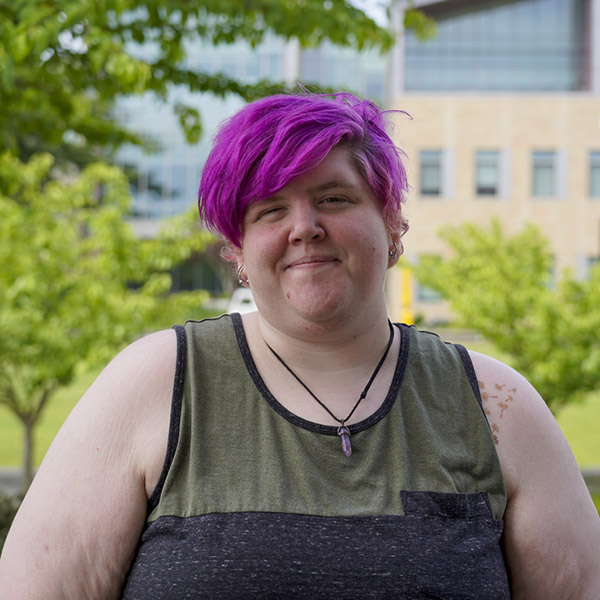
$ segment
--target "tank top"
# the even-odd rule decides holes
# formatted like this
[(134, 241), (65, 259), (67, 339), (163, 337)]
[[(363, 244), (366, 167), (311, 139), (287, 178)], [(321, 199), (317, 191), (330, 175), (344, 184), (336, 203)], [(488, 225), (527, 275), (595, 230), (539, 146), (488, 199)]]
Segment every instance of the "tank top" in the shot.
[(158, 485), (150, 498), (147, 522), (123, 590), (123, 599), (179, 599), (184, 598), (247, 599), (469, 599), (486, 600), (510, 598), (509, 583), (500, 543), (507, 495), (497, 453), (482, 407), (475, 372), (466, 350), (412, 326), (396, 325), (401, 335), (401, 348), (389, 392), (379, 409), (366, 419), (350, 426), (353, 454), (348, 458), (342, 453), (336, 427), (312, 423), (289, 412), (271, 394), (258, 373), (247, 344), (240, 315), (233, 314), (177, 326), (178, 351), (167, 456)]

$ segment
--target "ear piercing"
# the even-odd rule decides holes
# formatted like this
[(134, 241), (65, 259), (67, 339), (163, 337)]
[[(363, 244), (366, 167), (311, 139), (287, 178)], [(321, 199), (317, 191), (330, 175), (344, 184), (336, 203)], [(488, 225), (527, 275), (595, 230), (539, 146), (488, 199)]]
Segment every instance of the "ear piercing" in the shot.
[(242, 273), (245, 267), (246, 266), (242, 263), (239, 267), (236, 274), (239, 285), (245, 287), (249, 287), (249, 281), (247, 277), (245, 278), (242, 277)]

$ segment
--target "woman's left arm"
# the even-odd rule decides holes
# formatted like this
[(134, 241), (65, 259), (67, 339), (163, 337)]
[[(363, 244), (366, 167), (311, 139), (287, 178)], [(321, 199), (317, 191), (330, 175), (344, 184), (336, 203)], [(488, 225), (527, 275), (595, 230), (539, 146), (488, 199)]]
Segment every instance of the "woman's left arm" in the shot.
[(481, 390), (484, 408), (494, 436), (507, 488), (507, 507), (505, 515), (504, 548), (514, 600), (598, 600), (600, 596), (600, 520), (572, 452), (556, 421), (535, 389), (519, 374), (503, 363), (482, 354), (470, 352)]

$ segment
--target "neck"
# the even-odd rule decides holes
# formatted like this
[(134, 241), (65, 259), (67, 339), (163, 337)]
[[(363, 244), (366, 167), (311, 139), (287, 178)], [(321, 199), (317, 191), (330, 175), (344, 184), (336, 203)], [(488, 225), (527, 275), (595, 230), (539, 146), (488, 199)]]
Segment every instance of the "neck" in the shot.
[[(318, 337), (299, 336), (288, 330), (282, 331), (257, 313), (243, 314), (244, 328), (252, 356), (265, 385), (283, 406), (300, 417), (316, 423), (339, 426), (339, 422), (331, 417), (286, 370), (270, 350), (269, 345), (338, 419), (345, 419), (367, 383), (385, 350), (390, 338), (389, 324), (385, 314), (379, 319), (370, 321), (368, 327), (356, 328), (347, 327)], [(394, 373), (400, 347), (400, 335), (395, 335), (389, 353), (365, 398), (348, 421), (348, 425), (362, 420), (377, 410), (388, 393)]]
[(344, 371), (362, 367), (365, 363), (365, 357), (379, 356), (384, 350), (389, 340), (389, 328), (387, 315), (384, 311), (377, 319), (362, 323), (359, 318), (351, 320), (342, 327), (312, 327), (308, 330), (287, 328), (282, 330), (258, 313), (254, 313), (255, 322), (251, 325), (257, 334), (257, 338), (263, 341), (265, 350), (269, 346), (278, 352), (292, 367), (318, 372)]

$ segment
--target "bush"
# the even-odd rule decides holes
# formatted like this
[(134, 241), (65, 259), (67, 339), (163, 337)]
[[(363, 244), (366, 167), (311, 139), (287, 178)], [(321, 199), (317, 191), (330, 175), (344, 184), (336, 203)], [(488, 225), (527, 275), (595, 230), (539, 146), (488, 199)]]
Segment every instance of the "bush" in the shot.
[(0, 492), (0, 551), (1, 551), (13, 520), (22, 500), (21, 496), (8, 494)]

